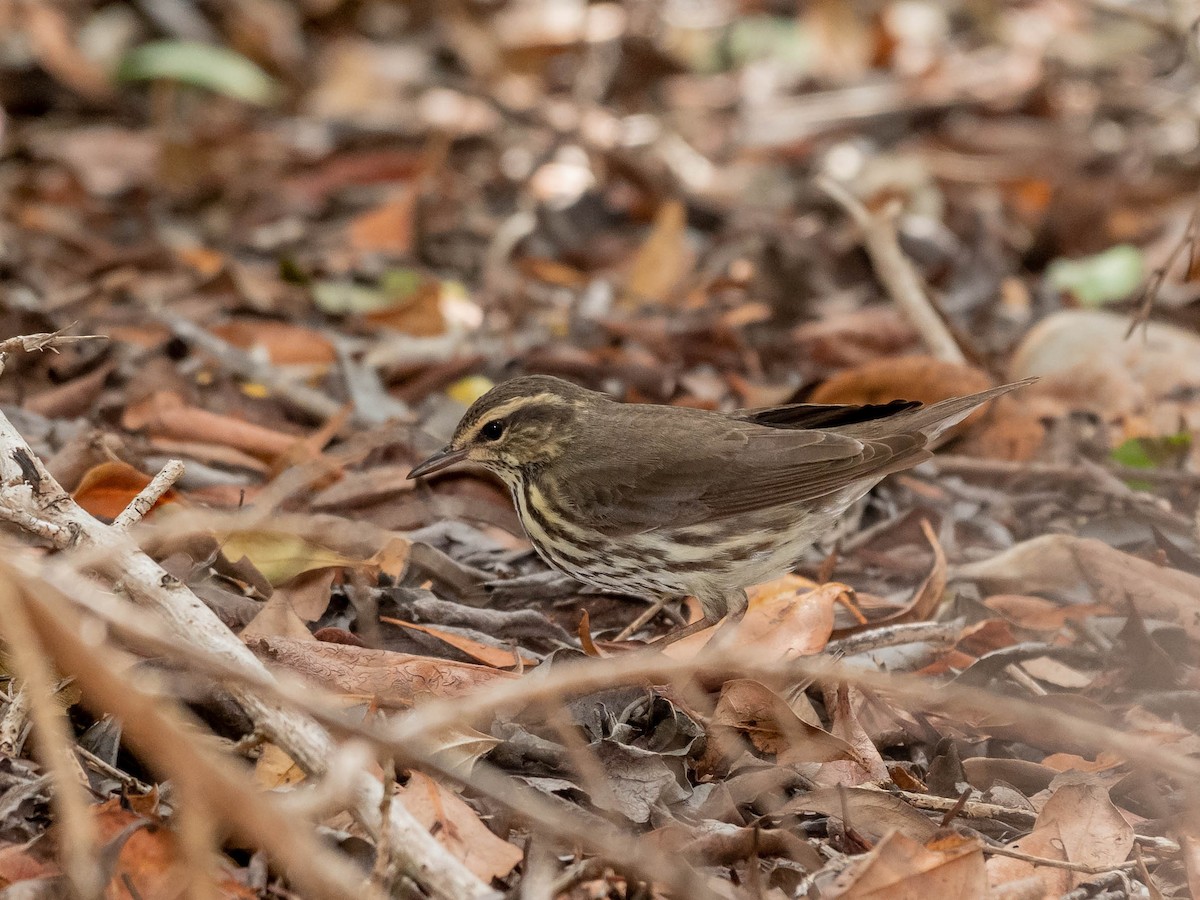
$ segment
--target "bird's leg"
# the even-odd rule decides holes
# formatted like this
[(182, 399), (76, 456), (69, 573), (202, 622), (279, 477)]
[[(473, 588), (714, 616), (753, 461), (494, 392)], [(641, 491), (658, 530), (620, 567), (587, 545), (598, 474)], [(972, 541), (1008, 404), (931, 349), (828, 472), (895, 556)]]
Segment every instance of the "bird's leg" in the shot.
[[(666, 646), (699, 632), (710, 626), (720, 623), (713, 640), (719, 635), (724, 639), (733, 633), (731, 627), (742, 620), (748, 606), (748, 599), (744, 590), (732, 595), (721, 596), (718, 603), (705, 602), (705, 598), (700, 597), (701, 605), (705, 613), (704, 617), (698, 621), (672, 632), (653, 642), (653, 646)], [(724, 618), (719, 614), (724, 611)]]
[(706, 615), (702, 619), (675, 630), (652, 642), (650, 646), (664, 647), (697, 633), (713, 625), (718, 621)]
[(673, 597), (660, 597), (647, 609), (628, 625), (615, 637), (615, 641), (622, 641), (629, 638), (658, 614)]
[(742, 621), (748, 608), (748, 596), (744, 590), (740, 590), (735, 594), (726, 597), (727, 609), (727, 614), (721, 622), (707, 646), (712, 649), (729, 643), (736, 630), (738, 624)]

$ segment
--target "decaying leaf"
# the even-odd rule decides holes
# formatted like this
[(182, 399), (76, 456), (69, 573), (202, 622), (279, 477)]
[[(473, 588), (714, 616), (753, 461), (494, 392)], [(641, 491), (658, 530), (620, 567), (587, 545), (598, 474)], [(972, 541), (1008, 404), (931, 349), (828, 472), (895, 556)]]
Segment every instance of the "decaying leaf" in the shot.
[(412, 772), (407, 784), (397, 789), (397, 798), (422, 824), (431, 829), (439, 841), (468, 866), (470, 870), (485, 881), (506, 876), (522, 858), (522, 850), (493, 834), (470, 807), (455, 794), (421, 772)]
[(862, 860), (856, 863), (838, 878), (828, 896), (849, 900), (958, 900), (969, 897), (983, 898), (989, 894), (981, 842), (956, 835), (924, 842), (913, 839), (897, 831), (888, 835)]

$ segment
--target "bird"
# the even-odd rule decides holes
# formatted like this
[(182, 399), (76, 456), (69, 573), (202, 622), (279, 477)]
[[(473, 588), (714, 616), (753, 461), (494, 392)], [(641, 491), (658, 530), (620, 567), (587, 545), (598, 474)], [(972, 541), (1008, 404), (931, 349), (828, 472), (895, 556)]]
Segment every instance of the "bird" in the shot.
[(937, 439), (979, 406), (1032, 380), (1013, 383), (927, 405), (904, 400), (868, 405), (794, 404), (726, 413), (675, 406), (623, 402), (550, 375), (526, 375), (503, 381), (479, 397), (462, 416), (448, 444), (412, 469), (408, 478), (420, 478), (466, 461), (479, 464), (500, 478), (510, 491), (521, 523), (537, 554), (552, 567), (602, 590), (664, 602), (692, 595), (699, 603), (704, 618), (668, 636), (667, 643), (723, 620), (738, 621), (748, 607), (746, 588), (791, 572), (805, 550), (830, 531), (845, 511), (886, 476), (927, 460)]

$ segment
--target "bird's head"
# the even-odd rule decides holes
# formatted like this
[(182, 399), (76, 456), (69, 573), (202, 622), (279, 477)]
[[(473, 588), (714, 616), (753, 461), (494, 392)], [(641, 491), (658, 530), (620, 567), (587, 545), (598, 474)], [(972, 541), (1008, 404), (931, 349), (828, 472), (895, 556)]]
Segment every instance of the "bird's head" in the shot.
[(604, 396), (551, 376), (526, 376), (509, 380), (493, 388), (474, 402), (461, 419), (448, 445), (415, 467), (409, 474), (409, 479), (427, 475), (463, 461), (479, 463), (508, 481), (515, 479), (523, 469), (546, 462), (560, 454), (571, 440), (572, 424), (587, 406), (610, 402)]

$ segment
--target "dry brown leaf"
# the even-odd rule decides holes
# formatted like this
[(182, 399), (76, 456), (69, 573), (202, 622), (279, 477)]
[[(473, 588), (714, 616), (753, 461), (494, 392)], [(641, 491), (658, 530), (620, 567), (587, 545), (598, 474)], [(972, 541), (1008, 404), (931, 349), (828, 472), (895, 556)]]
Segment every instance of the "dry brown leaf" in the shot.
[(203, 434), (209, 443), (224, 444), (268, 460), (284, 455), (300, 438), (242, 420), (189, 406), (176, 394), (169, 392), (157, 392), (144, 400), (127, 406), (122, 416), (122, 426), (133, 431), (141, 431), (182, 440), (193, 440), (197, 434)]
[(352, 557), (314, 542), (294, 533), (261, 529), (230, 532), (221, 537), (222, 553), (233, 563), (245, 558), (274, 586), (283, 585), (302, 573), (334, 567), (353, 566), (363, 563), (365, 559)]
[(486, 665), (498, 668), (508, 668), (520, 665), (524, 668), (529, 668), (537, 665), (537, 660), (522, 656), (514, 650), (499, 648), (488, 645), (459, 634), (433, 626), (422, 625), (380, 615), (380, 621), (427, 634), (444, 642)]
[[(1097, 867), (1115, 866), (1127, 860), (1134, 843), (1134, 830), (1109, 798), (1108, 790), (1094, 781), (1081, 781), (1059, 787), (1044, 805), (1030, 834), (1008, 845), (1012, 848), (1039, 857)], [(1047, 900), (1057, 897), (1094, 876), (1047, 866), (1039, 866), (1024, 860), (997, 856), (988, 861), (989, 876), (993, 885), (1022, 880), (1034, 874), (1042, 880)]]
[(1097, 602), (1119, 610), (1128, 610), (1130, 602), (1143, 618), (1178, 622), (1193, 639), (1200, 638), (1200, 578), (1179, 570), (1163, 567), (1115, 549), (1099, 540), (1060, 534), (1051, 534), (1025, 541), (991, 558), (957, 567), (951, 575), (959, 579), (976, 581), (993, 591), (1031, 591), (1046, 593), (1080, 594), (1089, 591)]
[(399, 257), (407, 255), (411, 250), (416, 199), (416, 190), (406, 186), (396, 191), (382, 204), (356, 217), (348, 227), (348, 239), (352, 248), (361, 252), (377, 252)]
[(996, 612), (1012, 624), (1025, 629), (1039, 631), (1058, 631), (1067, 621), (1080, 621), (1092, 616), (1112, 614), (1111, 606), (1097, 604), (1079, 604), (1063, 605), (1044, 598), (1019, 594), (998, 594), (983, 600), (983, 605)]
[(856, 707), (862, 696), (860, 692), (846, 684), (837, 684), (827, 688), (825, 692), (825, 704), (831, 719), (831, 732), (854, 748), (854, 760), (833, 761), (823, 764), (813, 779), (815, 783), (823, 785), (854, 785), (870, 782), (886, 782), (889, 778), (888, 769), (873, 741), (859, 720)]
[(333, 569), (325, 568), (302, 573), (274, 590), (262, 608), (242, 630), (241, 635), (244, 639), (253, 636), (280, 636), (305, 641), (314, 640), (307, 625), (320, 618), (328, 607), (332, 583), (336, 573)]
[(441, 733), (437, 738), (431, 741), (432, 753), (441, 762), (460, 773), (467, 774), (481, 758), (504, 741), (470, 727), (454, 726)]
[(273, 790), (284, 787), (288, 787), (301, 782), (306, 778), (305, 772), (292, 760), (288, 754), (273, 743), (267, 742), (261, 745), (261, 752), (254, 768), (254, 782), (264, 790)]
[(637, 306), (647, 303), (669, 303), (673, 298), (674, 291), (691, 268), (692, 255), (686, 241), (686, 210), (682, 202), (672, 199), (662, 204), (657, 213), (649, 235), (639, 249), (631, 265), (625, 285), (628, 306)]
[[(834, 616), (833, 608), (850, 589), (838, 582), (815, 586), (812, 582), (794, 574), (749, 589), (749, 606), (741, 622), (736, 624), (729, 638), (733, 645), (752, 648), (757, 654), (774, 659), (788, 659), (820, 652), (828, 642), (833, 630)], [(711, 640), (719, 628), (725, 627), (721, 623), (675, 643), (662, 650), (665, 655), (679, 659), (691, 658)]]
[(843, 900), (958, 900), (988, 897), (987, 874), (980, 842), (956, 834), (923, 844), (895, 831), (886, 837), (863, 859), (841, 873), (826, 896)]
[(260, 636), (247, 639), (246, 644), (267, 663), (286, 668), (331, 689), (372, 699), (380, 706), (391, 708), (408, 708), (424, 699), (461, 696), (483, 685), (519, 676), (488, 667), (387, 651), (362, 648), (351, 645), (319, 642), (303, 642), (275, 636)]
[[(915, 400), (930, 403), (987, 389), (993, 386), (993, 380), (983, 371), (974, 367), (948, 362), (929, 356), (910, 356), (875, 360), (836, 374), (817, 387), (809, 399), (814, 403), (834, 403), (861, 404), (882, 403), (897, 399)], [(960, 433), (983, 416), (986, 410), (978, 410), (949, 433)]]
[[(1110, 799), (1108, 789), (1094, 781), (1081, 781), (1059, 787), (1041, 809), (1035, 828), (1053, 824), (1058, 827), (1068, 859), (1072, 862), (1095, 867), (1115, 866), (1127, 860), (1134, 843), (1134, 830)], [(1074, 873), (1072, 888), (1089, 878), (1083, 873)]]
[(247, 351), (264, 350), (273, 365), (293, 365), (326, 366), (336, 361), (336, 355), (331, 341), (318, 331), (281, 321), (244, 317), (236, 317), (209, 329), (214, 334), (234, 346)]
[(486, 882), (507, 876), (523, 857), (522, 850), (493, 834), (470, 807), (456, 795), (422, 773), (414, 771), (406, 785), (397, 789), (397, 798), (414, 817), (433, 832), (439, 841), (480, 878)]
[(387, 307), (367, 313), (363, 318), (373, 324), (386, 327), (409, 335), (431, 337), (441, 335), (447, 331), (447, 320), (444, 310), (445, 286), (437, 280), (427, 279), (417, 286), (409, 295)]
[(801, 719), (782, 698), (761, 683), (748, 679), (733, 679), (724, 684), (710, 725), (731, 728), (744, 733), (759, 751), (776, 755), (781, 764), (824, 762), (843, 759), (858, 759), (857, 754), (849, 743)]
[[(986, 861), (989, 881), (995, 891), (1003, 891), (1005, 885), (1025, 882), (1031, 878), (1038, 878), (1042, 886), (1041, 896), (1046, 900), (1059, 897), (1068, 891), (1072, 882), (1072, 873), (1064, 869), (1047, 866), (1036, 866), (1031, 862), (1011, 857), (996, 855)], [(1057, 823), (1038, 827), (1022, 838), (1006, 845), (1011, 849), (1046, 859), (1067, 862), (1067, 858)]]

